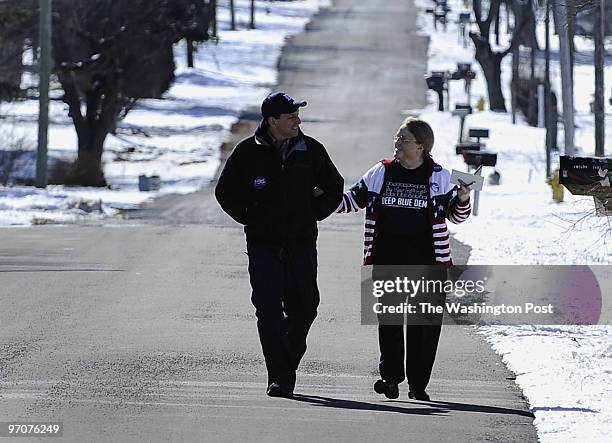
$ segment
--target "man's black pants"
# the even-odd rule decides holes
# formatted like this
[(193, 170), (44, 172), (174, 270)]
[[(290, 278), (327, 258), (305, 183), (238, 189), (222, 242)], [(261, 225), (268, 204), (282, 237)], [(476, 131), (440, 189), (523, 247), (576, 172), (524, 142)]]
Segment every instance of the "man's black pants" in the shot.
[(249, 270), (252, 293), (251, 300), (256, 310), (257, 326), (268, 373), (268, 385), (273, 382), (279, 384), (284, 390), (293, 391), (296, 379), (296, 370), (306, 350), (306, 340), (307, 334), (316, 316), (319, 303), (319, 293), (317, 285), (317, 253), (315, 244), (297, 245), (287, 248), (248, 242)]

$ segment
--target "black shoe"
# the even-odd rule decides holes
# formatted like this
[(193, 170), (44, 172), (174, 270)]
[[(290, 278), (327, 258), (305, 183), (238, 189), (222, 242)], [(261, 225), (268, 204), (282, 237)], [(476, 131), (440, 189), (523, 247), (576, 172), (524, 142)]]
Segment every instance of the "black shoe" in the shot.
[(266, 392), (268, 396), (272, 397), (293, 398), (293, 392), (282, 388), (276, 383), (271, 383), (268, 387)]
[(424, 391), (415, 391), (411, 389), (409, 391), (409, 397), (410, 399), (414, 399), (422, 401), (430, 401), (430, 398), (428, 394), (423, 390)]
[(399, 391), (398, 384), (396, 383), (387, 382), (381, 379), (380, 379), (375, 382), (374, 387), (375, 392), (379, 394), (384, 394), (387, 398), (392, 399), (397, 399), (399, 396)]

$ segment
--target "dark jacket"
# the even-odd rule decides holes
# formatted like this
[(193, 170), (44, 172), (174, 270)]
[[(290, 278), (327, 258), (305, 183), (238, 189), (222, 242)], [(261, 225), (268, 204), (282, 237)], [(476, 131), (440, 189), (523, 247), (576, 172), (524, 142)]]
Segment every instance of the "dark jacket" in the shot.
[[(342, 198), (344, 181), (331, 160), (323, 145), (314, 139), (301, 133), (287, 142), (283, 155), (272, 143), (262, 121), (254, 135), (240, 142), (235, 148), (227, 160), (215, 190), (215, 195), (223, 210), (239, 223), (244, 224), (247, 241), (273, 243), (281, 246), (315, 241), (318, 233), (316, 221), (325, 219), (336, 209)], [(324, 191), (319, 197), (312, 196), (315, 186)]]

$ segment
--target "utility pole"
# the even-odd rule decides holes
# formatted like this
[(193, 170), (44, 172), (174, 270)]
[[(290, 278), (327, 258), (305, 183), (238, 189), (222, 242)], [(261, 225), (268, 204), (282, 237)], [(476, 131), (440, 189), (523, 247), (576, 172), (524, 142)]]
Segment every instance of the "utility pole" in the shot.
[(47, 152), (48, 132), (49, 116), (48, 118), (49, 98), (49, 88), (52, 63), (51, 50), (51, 16), (52, 0), (39, 0), (39, 41), (40, 47), (39, 70), (39, 106), (38, 129), (38, 142), (36, 172), (36, 187), (41, 188), (46, 188), (48, 179), (47, 172)]
[(545, 112), (545, 117), (546, 137), (545, 141), (546, 157), (546, 178), (551, 177), (551, 162), (552, 140), (552, 124), (557, 125), (557, 122), (552, 120), (552, 113), (550, 95), (551, 97), (550, 72), (550, 0), (546, 0), (545, 31)]
[(594, 35), (595, 81), (594, 113), (595, 121), (595, 156), (604, 156), (605, 127), (604, 122), (604, 43), (605, 17), (605, 0), (596, 0), (593, 17), (594, 23), (593, 31)]
[(564, 128), (564, 149), (565, 155), (571, 156), (575, 154), (574, 137), (574, 111), (571, 58), (570, 57), (569, 39), (567, 27), (567, 11), (565, 2), (562, 0), (554, 0), (553, 5), (553, 16), (557, 33), (559, 38), (560, 48), (559, 52), (562, 87), (563, 120)]

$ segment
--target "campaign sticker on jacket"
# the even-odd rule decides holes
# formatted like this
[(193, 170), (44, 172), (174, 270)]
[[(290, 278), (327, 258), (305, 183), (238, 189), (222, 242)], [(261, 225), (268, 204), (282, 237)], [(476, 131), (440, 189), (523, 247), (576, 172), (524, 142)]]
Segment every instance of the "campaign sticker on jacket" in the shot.
[(267, 184), (267, 180), (266, 178), (262, 176), (259, 176), (255, 178), (253, 182), (253, 187), (256, 189), (260, 190), (264, 188)]

